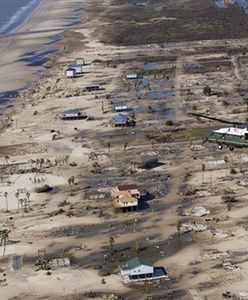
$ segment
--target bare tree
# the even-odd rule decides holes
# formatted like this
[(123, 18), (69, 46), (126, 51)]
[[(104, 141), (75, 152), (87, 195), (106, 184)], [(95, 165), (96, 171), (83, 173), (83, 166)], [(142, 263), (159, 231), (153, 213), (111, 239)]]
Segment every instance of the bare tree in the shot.
[(6, 205), (6, 210), (9, 211), (8, 206), (8, 192), (5, 192), (4, 194)]

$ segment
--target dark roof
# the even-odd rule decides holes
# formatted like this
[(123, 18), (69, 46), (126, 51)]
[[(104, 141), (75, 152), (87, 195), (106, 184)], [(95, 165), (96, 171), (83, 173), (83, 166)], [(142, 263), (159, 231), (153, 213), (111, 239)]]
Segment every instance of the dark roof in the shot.
[(124, 191), (129, 190), (138, 189), (138, 186), (135, 184), (128, 184), (130, 185), (127, 184), (125, 185), (119, 185), (118, 188), (119, 191)]
[(121, 266), (123, 270), (130, 270), (138, 267), (142, 265), (144, 265), (152, 267), (152, 264), (145, 259), (143, 258), (138, 257), (131, 259), (126, 262), (127, 263)]
[(71, 64), (67, 67), (71, 68), (82, 67), (82, 65), (80, 64)]
[(112, 116), (112, 121), (117, 122), (121, 122), (119, 123), (126, 122), (130, 119), (129, 118), (127, 115), (122, 114), (119, 114)]
[(74, 71), (75, 73), (75, 69), (74, 68), (70, 68), (70, 67), (65, 70), (67, 71)]
[(146, 154), (145, 155), (141, 155), (137, 157), (133, 160), (133, 162), (143, 164), (147, 164), (153, 162), (158, 161), (158, 157), (156, 155), (152, 155)]
[(67, 110), (63, 111), (63, 114), (81, 114), (81, 111), (78, 109), (69, 109), (71, 110)]

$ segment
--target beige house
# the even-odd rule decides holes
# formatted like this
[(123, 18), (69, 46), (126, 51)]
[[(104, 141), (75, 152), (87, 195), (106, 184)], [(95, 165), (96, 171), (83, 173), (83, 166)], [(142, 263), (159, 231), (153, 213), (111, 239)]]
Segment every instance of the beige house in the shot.
[(113, 207), (118, 211), (124, 212), (133, 211), (137, 211), (138, 209), (138, 202), (139, 200), (135, 197), (134, 197), (128, 192), (115, 192), (113, 193), (112, 194), (113, 199), (112, 203)]
[(116, 193), (121, 193), (126, 192), (130, 193), (130, 195), (138, 199), (140, 199), (140, 192), (137, 185), (135, 184), (123, 184), (125, 185), (120, 185), (115, 188), (112, 189), (111, 194)]

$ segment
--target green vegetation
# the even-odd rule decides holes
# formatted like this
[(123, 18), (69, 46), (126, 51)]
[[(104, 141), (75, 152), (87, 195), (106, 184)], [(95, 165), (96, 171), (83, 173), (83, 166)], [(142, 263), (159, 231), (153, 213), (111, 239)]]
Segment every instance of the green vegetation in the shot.
[(65, 31), (64, 37), (62, 40), (61, 45), (62, 43), (62, 48), (64, 52), (69, 54), (83, 47), (84, 43), (84, 41), (82, 41), (86, 38), (81, 33), (69, 30), (71, 31)]
[(40, 187), (37, 187), (35, 190), (36, 193), (46, 193), (52, 190), (52, 188), (48, 185), (46, 184)]
[(187, 139), (192, 140), (197, 139), (201, 139), (205, 138), (206, 134), (203, 128), (189, 128), (186, 130), (186, 134), (185, 134)]
[(212, 91), (211, 87), (207, 85), (207, 87), (206, 85), (203, 89), (203, 93), (204, 95), (208, 95), (209, 96), (212, 92)]

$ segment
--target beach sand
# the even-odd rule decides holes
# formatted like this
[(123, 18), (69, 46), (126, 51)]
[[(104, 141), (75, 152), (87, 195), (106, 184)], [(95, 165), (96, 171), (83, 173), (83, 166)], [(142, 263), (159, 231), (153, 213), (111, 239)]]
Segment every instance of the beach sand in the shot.
[[(55, 47), (52, 45), (45, 45), (51, 43), (53, 37), (55, 37), (62, 33), (70, 24), (76, 20), (78, 12), (75, 11), (78, 7), (80, 3), (74, 0), (56, 0), (52, 1), (44, 0), (40, 6), (33, 12), (29, 18), (12, 33), (5, 37), (0, 37), (0, 51), (1, 55), (0, 60), (0, 93), (22, 89), (30, 83), (38, 78), (37, 75), (38, 71), (44, 71), (43, 67), (39, 65), (39, 59), (31, 57), (41, 53), (48, 52)], [(29, 62), (21, 61), (20, 60), (25, 58), (30, 60)], [(34, 63), (34, 66), (28, 66), (29, 63)], [(41, 59), (46, 58), (46, 55), (41, 57)], [(33, 53), (32, 55), (28, 55), (28, 53)]]

